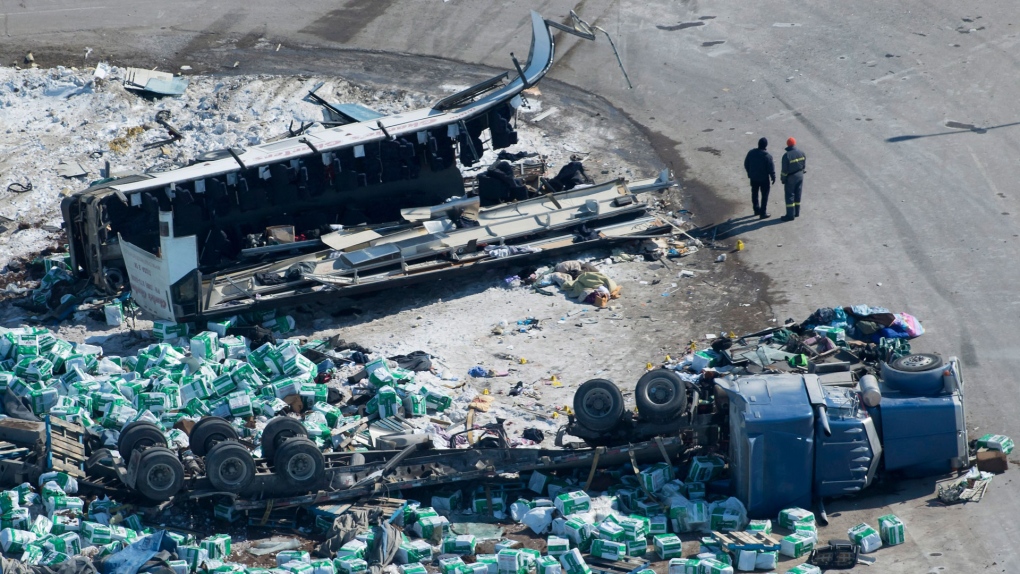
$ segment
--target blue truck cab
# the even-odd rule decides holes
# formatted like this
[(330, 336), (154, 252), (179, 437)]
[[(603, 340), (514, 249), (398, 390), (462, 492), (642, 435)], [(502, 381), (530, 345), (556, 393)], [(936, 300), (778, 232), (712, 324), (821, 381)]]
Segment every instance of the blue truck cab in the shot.
[(954, 356), (944, 363), (935, 355), (910, 355), (891, 364), (882, 363), (871, 380), (811, 374), (763, 374), (717, 379), (716, 383), (728, 400), (728, 428), (730, 473), (735, 495), (746, 505), (750, 517), (774, 517), (783, 507), (798, 506), (807, 508), (824, 499), (854, 494), (870, 485), (878, 472), (897, 472), (910, 477), (944, 474), (968, 465), (968, 445), (964, 406), (964, 383), (959, 362)]

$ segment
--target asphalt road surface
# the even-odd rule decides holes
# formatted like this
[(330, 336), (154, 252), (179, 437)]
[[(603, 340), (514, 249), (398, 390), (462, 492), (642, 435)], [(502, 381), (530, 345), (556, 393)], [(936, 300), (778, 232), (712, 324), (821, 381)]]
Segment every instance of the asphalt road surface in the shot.
[[(559, 34), (557, 60), (549, 77), (602, 96), (643, 127), (692, 192), (698, 224), (732, 221), (720, 230), (747, 243), (738, 261), (770, 279), (760, 295), (780, 317), (802, 317), (819, 306), (867, 303), (909, 312), (924, 320), (927, 333), (914, 347), (960, 356), (968, 372), (967, 407), (972, 436), (991, 431), (1019, 437), (1018, 396), (1020, 309), (1020, 192), (1017, 174), (1020, 157), (1020, 12), (1013, 1), (791, 2), (608, 1), (600, 0), (526, 2), (463, 0), (352, 0), (337, 2), (55, 0), (40, 2), (3, 0), (0, 62), (10, 65), (32, 49), (38, 62), (74, 63), (77, 54), (124, 63), (160, 64), (167, 70), (186, 63), (198, 69), (258, 71), (288, 54), (309, 53), (309, 48), (374, 50), (435, 56), (511, 70), (510, 50), (522, 58), (528, 48), (527, 8), (564, 21), (570, 9), (612, 33), (635, 88), (628, 90), (604, 35), (593, 44)], [(893, 511), (908, 524), (908, 544), (879, 553), (880, 572), (1016, 571), (1020, 492), (1012, 483), (1016, 470), (995, 479), (991, 492), (981, 504), (944, 508), (932, 501), (932, 481), (909, 482), (862, 499), (829, 505), (836, 524), (850, 524)], [(778, 163), (786, 137), (795, 136), (808, 159), (801, 219), (780, 223), (783, 206), (781, 187), (772, 190), (770, 221), (753, 220), (741, 159), (762, 135)], [(307, 67), (293, 58), (289, 65), (299, 71)]]

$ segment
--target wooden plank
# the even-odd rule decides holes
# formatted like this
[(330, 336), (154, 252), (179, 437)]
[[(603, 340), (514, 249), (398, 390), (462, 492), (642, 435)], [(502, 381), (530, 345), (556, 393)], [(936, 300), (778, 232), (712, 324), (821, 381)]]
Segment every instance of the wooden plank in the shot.
[(84, 445), (79, 442), (70, 440), (65, 437), (63, 437), (56, 435), (51, 435), (51, 446), (58, 447), (74, 452), (80, 452), (84, 455)]
[(776, 539), (769, 535), (761, 532), (749, 532), (743, 531), (725, 532), (713, 531), (712, 535), (718, 540), (725, 550), (733, 551), (740, 550), (771, 550), (780, 548), (780, 544)]
[(85, 475), (83, 471), (77, 466), (54, 459), (53, 462), (53, 469), (64, 472), (75, 477), (84, 477)]
[(29, 451), (27, 448), (18, 448), (20, 449), (7, 450), (0, 452), (0, 459), (6, 460), (15, 459), (19, 459), (28, 455)]
[(41, 422), (27, 421), (10, 418), (0, 419), (0, 439), (20, 445), (31, 446), (38, 442), (45, 441), (45, 424)]

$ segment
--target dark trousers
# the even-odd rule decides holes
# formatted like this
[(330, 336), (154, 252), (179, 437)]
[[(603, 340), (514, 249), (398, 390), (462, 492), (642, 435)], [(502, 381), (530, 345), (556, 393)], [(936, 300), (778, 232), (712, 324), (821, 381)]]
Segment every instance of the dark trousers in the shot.
[(803, 183), (803, 176), (789, 176), (784, 185), (785, 198), (786, 204), (786, 217), (795, 217), (799, 216), (800, 207)]
[[(767, 213), (767, 206), (770, 189), (770, 181), (766, 179), (762, 181), (751, 181), (752, 202), (754, 213), (757, 215)], [(759, 189), (760, 191), (760, 204), (759, 201)]]

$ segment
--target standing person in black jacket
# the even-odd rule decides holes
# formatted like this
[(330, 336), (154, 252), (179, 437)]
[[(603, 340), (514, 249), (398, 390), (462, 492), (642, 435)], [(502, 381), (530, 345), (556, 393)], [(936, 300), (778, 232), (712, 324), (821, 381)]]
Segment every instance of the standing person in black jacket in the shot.
[(785, 187), (786, 215), (780, 218), (784, 221), (790, 221), (799, 216), (803, 179), (806, 168), (806, 155), (796, 147), (796, 139), (791, 137), (787, 141), (786, 151), (782, 158), (781, 175), (781, 180)]
[[(773, 157), (766, 150), (768, 143), (767, 138), (763, 137), (758, 140), (758, 147), (749, 151), (745, 157), (744, 166), (751, 183), (753, 213), (763, 219), (770, 217), (767, 207), (770, 185), (775, 183), (775, 173)], [(761, 194), (761, 200), (759, 204), (759, 189)]]

